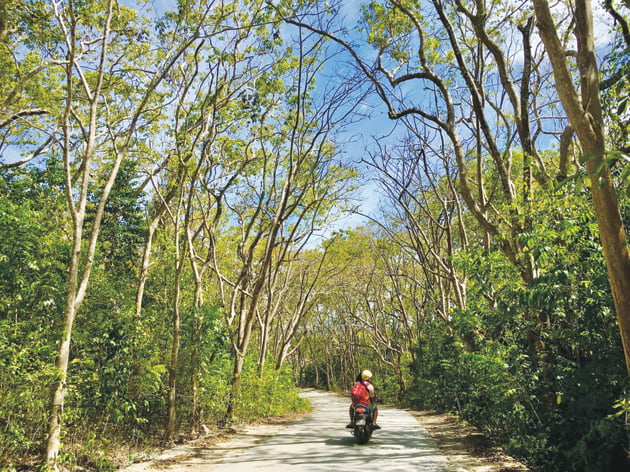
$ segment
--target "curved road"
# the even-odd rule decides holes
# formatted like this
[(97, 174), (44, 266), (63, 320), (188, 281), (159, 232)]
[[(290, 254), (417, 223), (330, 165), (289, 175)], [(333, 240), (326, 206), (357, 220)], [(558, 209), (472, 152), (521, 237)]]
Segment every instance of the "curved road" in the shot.
[[(334, 394), (310, 390), (303, 393), (313, 404), (313, 414), (282, 429), (273, 436), (261, 439), (257, 443), (219, 444), (214, 447), (197, 451), (193, 448), (189, 450), (187, 459), (182, 459), (168, 467), (161, 466), (159, 470), (180, 471), (242, 472), (247, 471), (362, 471), (407, 471), (447, 472), (446, 462), (432, 440), (421, 425), (408, 412), (380, 406), (379, 422), (383, 429), (375, 431), (368, 445), (358, 445), (345, 425), (348, 421), (348, 410), (349, 400)], [(157, 470), (136, 464), (124, 470), (129, 472)]]

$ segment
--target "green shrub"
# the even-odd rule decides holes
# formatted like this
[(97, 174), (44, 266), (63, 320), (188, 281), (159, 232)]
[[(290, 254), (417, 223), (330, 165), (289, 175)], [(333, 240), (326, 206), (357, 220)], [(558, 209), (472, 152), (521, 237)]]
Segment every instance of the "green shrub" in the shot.
[(50, 397), (50, 385), (54, 375), (54, 366), (50, 360), (54, 358), (54, 354), (45, 341), (41, 332), (32, 332), (28, 335), (16, 324), (0, 320), (0, 393), (0, 455), (0, 468), (7, 466), (11, 457), (23, 456), (40, 450), (45, 440)]
[[(299, 396), (292, 370), (287, 364), (278, 372), (273, 367), (273, 358), (266, 362), (262, 378), (259, 377), (258, 367), (255, 359), (252, 355), (246, 359), (242, 373), (240, 393), (236, 402), (235, 415), (235, 421), (244, 422), (256, 420), (262, 418), (309, 410), (308, 402)], [(227, 401), (230, 395), (232, 387), (231, 383), (232, 377), (233, 362), (229, 357), (225, 357), (209, 372), (206, 378), (206, 410), (211, 413), (213, 421), (220, 422), (227, 409)]]

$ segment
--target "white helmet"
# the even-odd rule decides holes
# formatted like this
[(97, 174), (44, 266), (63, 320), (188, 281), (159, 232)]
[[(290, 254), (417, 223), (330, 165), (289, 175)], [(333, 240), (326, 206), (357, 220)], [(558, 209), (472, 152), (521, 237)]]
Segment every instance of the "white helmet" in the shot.
[(364, 380), (369, 380), (372, 376), (372, 375), (371, 371), (367, 370), (364, 370), (361, 374), (361, 378)]

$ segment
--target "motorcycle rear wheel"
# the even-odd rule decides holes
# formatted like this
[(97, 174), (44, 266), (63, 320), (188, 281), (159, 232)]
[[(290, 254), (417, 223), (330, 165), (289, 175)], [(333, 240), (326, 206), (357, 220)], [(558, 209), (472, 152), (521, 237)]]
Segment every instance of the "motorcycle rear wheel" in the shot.
[(360, 444), (366, 444), (368, 441), (370, 437), (370, 433), (369, 426), (356, 426), (354, 432), (355, 437), (359, 445)]

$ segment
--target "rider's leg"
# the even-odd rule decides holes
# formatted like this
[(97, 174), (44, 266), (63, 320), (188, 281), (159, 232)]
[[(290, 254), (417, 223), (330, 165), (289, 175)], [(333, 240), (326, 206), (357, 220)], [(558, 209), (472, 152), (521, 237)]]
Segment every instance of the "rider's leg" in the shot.
[(353, 426), (354, 428), (354, 409), (353, 405), (350, 405), (349, 410), (350, 422), (346, 427), (352, 428)]
[(378, 409), (379, 408), (375, 407), (371, 414), (372, 414), (372, 422), (373, 426), (377, 426)]

